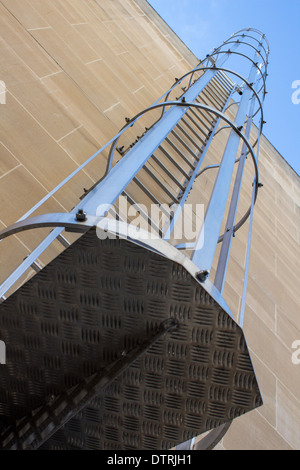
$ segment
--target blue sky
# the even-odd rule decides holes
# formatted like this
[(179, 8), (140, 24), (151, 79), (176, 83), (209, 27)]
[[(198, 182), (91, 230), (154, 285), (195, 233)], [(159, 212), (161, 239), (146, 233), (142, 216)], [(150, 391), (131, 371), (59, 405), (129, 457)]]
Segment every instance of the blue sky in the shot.
[(269, 40), (270, 50), (267, 89), (268, 93), (265, 100), (264, 108), (266, 124), (264, 128), (265, 135), (295, 171), (300, 175), (300, 104), (292, 104), (292, 95), (299, 87), (293, 90), (292, 85), (296, 80), (300, 81), (300, 0), (254, 0), (250, 2), (238, 0), (147, 0), (152, 6), (200, 60), (208, 53), (218, 46), (232, 34), (241, 29), (250, 27), (258, 29), (264, 32)]

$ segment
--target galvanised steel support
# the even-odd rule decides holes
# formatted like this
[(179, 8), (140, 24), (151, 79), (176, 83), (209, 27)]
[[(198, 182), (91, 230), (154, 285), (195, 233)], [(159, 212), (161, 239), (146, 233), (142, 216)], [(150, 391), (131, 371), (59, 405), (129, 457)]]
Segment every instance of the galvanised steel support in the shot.
[[(213, 262), (223, 220), (230, 188), (234, 166), (240, 140), (239, 136), (235, 132), (231, 132), (222, 160), (211, 198), (207, 210), (202, 228), (195, 247), (192, 259), (199, 267), (202, 271), (210, 272)], [(235, 121), (236, 126), (242, 129), (244, 126), (248, 110), (251, 93), (251, 89), (245, 89), (240, 103)], [(251, 68), (248, 80), (252, 84), (255, 80), (255, 76), (257, 73), (257, 66), (255, 62)], [(255, 52), (254, 62), (259, 53)]]
[[(214, 283), (218, 290), (223, 293), (224, 286), (229, 258), (232, 240), (235, 235), (233, 230), (234, 228), (239, 199), (242, 183), (243, 174), (247, 156), (247, 148), (244, 142), (242, 149), (241, 157), (240, 158), (230, 206), (223, 239), (222, 245), (215, 277)], [(247, 122), (245, 134), (249, 140), (250, 136), (255, 100), (254, 96), (251, 103), (251, 108)]]
[[(171, 235), (178, 220), (192, 188), (199, 172), (199, 170), (202, 165), (210, 145), (214, 137), (216, 130), (218, 126), (221, 121), (221, 118), (219, 118), (216, 123), (214, 128), (208, 140), (204, 146), (202, 154), (200, 156), (199, 161), (197, 165), (194, 170), (193, 174), (186, 187), (180, 200), (180, 202), (174, 213), (172, 218), (164, 228), (164, 234), (163, 238), (166, 240), (169, 240)], [(233, 94), (233, 90), (229, 96), (226, 102), (222, 111), (224, 112)]]
[[(240, 326), (243, 327), (246, 302), (247, 290), (250, 259), (251, 242), (252, 236), (254, 208), (256, 198), (255, 191), (255, 186), (257, 182), (255, 176), (253, 184), (251, 200), (251, 205), (249, 211), (249, 222), (248, 235), (247, 246), (246, 259), (244, 273), (244, 280), (242, 298), (238, 321)], [(260, 133), (258, 137), (257, 154), (257, 161), (259, 157), (259, 145), (261, 137)]]

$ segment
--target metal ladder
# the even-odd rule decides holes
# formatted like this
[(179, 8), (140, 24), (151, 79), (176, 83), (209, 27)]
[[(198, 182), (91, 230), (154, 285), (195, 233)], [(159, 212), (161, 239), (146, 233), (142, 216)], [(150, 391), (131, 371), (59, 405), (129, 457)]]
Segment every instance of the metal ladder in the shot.
[[(0, 378), (0, 389), (13, 382), (12, 400), (20, 407), (20, 417), (7, 399), (10, 390), (1, 395), (0, 405), (5, 412), (6, 429), (0, 435), (0, 446), (6, 449), (35, 449), (44, 446), (54, 447), (96, 448), (100, 445), (115, 448), (212, 448), (222, 437), (234, 418), (263, 404), (242, 329), (248, 276), (253, 210), (260, 185), (257, 158), (264, 121), (262, 104), (265, 97), (269, 44), (261, 32), (250, 28), (236, 33), (210, 54), (193, 70), (182, 77), (153, 105), (127, 121), (120, 132), (14, 224), (0, 233), (0, 240), (29, 229), (44, 227), (54, 228), (47, 237), (12, 273), (0, 287), (0, 340), (7, 341), (11, 338), (10, 326), (15, 325), (13, 336), (19, 349), (25, 343), (31, 345), (34, 353), (26, 367), (17, 368), (23, 383), (31, 386), (24, 392), (15, 373), (15, 347), (9, 374), (5, 368)], [(198, 176), (209, 167), (204, 167), (206, 154), (222, 122), (231, 129), (220, 164), (209, 166), (218, 169), (202, 228), (192, 246), (191, 260), (168, 242)], [(33, 215), (46, 201), (109, 147), (106, 172), (82, 197), (70, 213)], [(222, 295), (232, 239), (246, 220), (250, 223), (241, 310), (237, 324)], [(121, 196), (125, 196), (159, 237), (154, 240), (131, 239), (120, 227), (105, 229), (109, 213), (121, 222), (123, 218), (119, 205)], [(236, 217), (246, 158), (253, 160), (254, 175), (250, 208), (238, 222)], [(146, 114), (161, 110), (161, 116), (129, 146), (120, 146), (120, 138)], [(66, 250), (48, 266), (40, 269), (37, 259), (57, 239)], [(251, 69), (247, 79), (223, 65), (233, 54), (251, 61)], [(83, 431), (77, 438), (74, 430), (93, 425), (105, 418), (105, 412), (111, 419), (97, 438), (86, 439)], [(38, 274), (8, 298), (6, 293), (32, 265)], [(73, 372), (80, 355), (74, 343), (79, 336), (86, 347), (81, 374)], [(149, 215), (150, 204), (157, 205), (167, 218), (167, 222), (155, 224)], [(253, 147), (249, 141), (252, 122), (259, 112), (259, 136)], [(220, 235), (231, 182), (234, 186), (224, 234)], [(211, 266), (219, 243), (221, 247), (215, 281), (210, 280)], [(45, 367), (48, 388), (55, 390), (54, 396), (44, 395), (41, 360)], [(63, 235), (64, 230), (83, 235), (71, 247)], [(100, 242), (94, 233), (100, 222), (100, 233), (108, 232), (117, 238)], [(70, 367), (60, 385), (54, 373), (62, 375), (60, 364), (66, 360)], [(255, 50), (254, 60), (237, 51), (242, 45)], [(235, 122), (231, 121), (225, 111), (234, 103), (237, 107)], [(206, 431), (211, 433), (194, 446), (194, 437)], [(52, 347), (50, 356), (42, 346), (47, 339)], [(90, 359), (98, 354), (101, 348), (102, 362)], [(241, 97), (239, 102), (231, 101), (236, 91)], [(30, 331), (18, 327), (23, 320)], [(237, 153), (240, 141), (243, 145), (239, 159)], [(238, 169), (233, 180), (233, 168), (238, 162)], [(65, 321), (69, 323), (69, 331), (65, 333)], [(139, 390), (143, 390), (143, 400), (139, 400)], [(68, 341), (59, 335), (67, 333)], [(120, 158), (114, 162), (116, 152)]]
[[(201, 110), (197, 113), (193, 109), (189, 109), (151, 156), (147, 162), (122, 194), (127, 198), (130, 204), (134, 205), (141, 215), (149, 223), (148, 216), (139, 205), (144, 204), (147, 208), (151, 203), (163, 208), (164, 203), (170, 207), (174, 204), (179, 204), (186, 194), (187, 189), (202, 155), (216, 126), (218, 119), (207, 112)], [(219, 72), (196, 99), (196, 103), (214, 107), (221, 112), (225, 111), (234, 88), (234, 84), (223, 73)], [(156, 230), (158, 235), (163, 239), (165, 234), (151, 219), (150, 223)], [(138, 187), (141, 191), (138, 203), (134, 197)], [(162, 193), (159, 200), (155, 195), (158, 190)], [(215, 94), (218, 89), (219, 95)]]

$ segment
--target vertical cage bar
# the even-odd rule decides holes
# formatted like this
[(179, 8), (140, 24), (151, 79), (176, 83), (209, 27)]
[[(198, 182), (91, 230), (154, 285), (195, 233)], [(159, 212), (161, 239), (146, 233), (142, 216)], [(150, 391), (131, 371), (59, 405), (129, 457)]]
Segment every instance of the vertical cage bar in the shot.
[[(223, 292), (230, 252), (231, 245), (234, 234), (233, 230), (237, 211), (242, 182), (243, 175), (248, 149), (244, 142), (239, 163), (236, 177), (228, 216), (225, 228), (225, 231), (221, 251), (219, 257), (214, 283), (217, 289), (222, 293)], [(252, 98), (251, 109), (247, 123), (245, 134), (249, 140), (252, 124), (252, 117), (254, 110), (255, 97)]]
[[(196, 243), (192, 259), (197, 266), (202, 270), (210, 272), (212, 266), (224, 216), (237, 152), (240, 141), (240, 137), (236, 132), (232, 131), (228, 140), (214, 187), (208, 206), (203, 225)], [(251, 94), (251, 90), (248, 86), (242, 96), (235, 121), (237, 128), (243, 128), (245, 121), (249, 104), (249, 99)], [(255, 81), (255, 77), (257, 66), (255, 62), (252, 64), (248, 80), (250, 84)], [(256, 58), (258, 53), (255, 53), (254, 62)]]

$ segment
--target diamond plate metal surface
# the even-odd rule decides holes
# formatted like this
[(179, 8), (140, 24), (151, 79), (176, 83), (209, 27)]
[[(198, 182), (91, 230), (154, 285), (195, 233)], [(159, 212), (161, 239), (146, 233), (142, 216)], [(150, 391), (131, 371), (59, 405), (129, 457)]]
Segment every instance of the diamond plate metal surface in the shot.
[(230, 316), (182, 265), (127, 240), (99, 240), (93, 228), (31, 279), (0, 306), (0, 337), (7, 345), (7, 364), (0, 367), (0, 419), (4, 427), (12, 424), (48, 401), (114, 361), (123, 351), (134, 347), (167, 318), (175, 318), (179, 324), (179, 328), (154, 344), (100, 395), (51, 437), (43, 447), (53, 449), (170, 449), (176, 445), (260, 406), (262, 401), (243, 332)]

